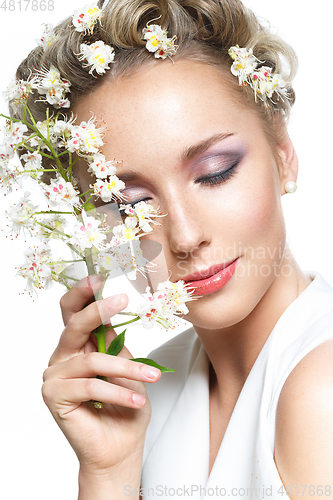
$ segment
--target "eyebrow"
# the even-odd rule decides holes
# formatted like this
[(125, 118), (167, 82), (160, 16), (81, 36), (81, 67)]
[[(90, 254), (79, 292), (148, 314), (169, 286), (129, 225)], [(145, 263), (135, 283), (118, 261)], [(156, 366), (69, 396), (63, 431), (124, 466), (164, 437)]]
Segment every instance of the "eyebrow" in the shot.
[(218, 142), (219, 142), (229, 137), (235, 135), (232, 133), (224, 133), (220, 134), (216, 134), (205, 140), (195, 145), (191, 146), (187, 149), (185, 151), (182, 155), (182, 160), (189, 160), (200, 154), (204, 152), (210, 147)]
[[(192, 159), (196, 156), (200, 154), (205, 152), (208, 148), (217, 143), (229, 137), (235, 135), (232, 133), (222, 133), (220, 134), (216, 134), (210, 137), (195, 145), (191, 146), (184, 151), (181, 156), (181, 161), (187, 161)], [(134, 171), (130, 170), (121, 174), (117, 174), (118, 178), (124, 182), (132, 181), (141, 178), (141, 175)]]

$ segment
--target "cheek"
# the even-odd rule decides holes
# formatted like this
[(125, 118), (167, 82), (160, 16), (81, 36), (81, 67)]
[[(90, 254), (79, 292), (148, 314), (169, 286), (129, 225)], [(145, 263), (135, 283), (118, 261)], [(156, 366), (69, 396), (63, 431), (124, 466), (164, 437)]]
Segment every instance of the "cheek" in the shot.
[[(230, 190), (221, 193), (220, 200), (219, 218), (229, 238), (242, 245), (252, 245), (252, 247), (277, 245), (280, 240), (284, 238), (284, 222), (280, 195), (276, 177), (272, 171), (266, 167), (262, 169), (256, 168), (256, 175), (251, 174), (242, 176), (240, 171), (236, 181), (230, 184)], [(271, 168), (276, 168), (274, 163)]]

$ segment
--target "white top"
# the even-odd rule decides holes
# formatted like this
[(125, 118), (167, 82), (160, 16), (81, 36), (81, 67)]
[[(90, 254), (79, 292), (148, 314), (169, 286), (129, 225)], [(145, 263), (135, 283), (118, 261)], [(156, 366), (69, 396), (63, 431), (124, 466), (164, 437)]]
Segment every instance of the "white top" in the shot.
[(285, 311), (279, 319), (260, 352), (248, 376), (236, 403), (213, 467), (209, 476), (209, 360), (201, 342), (192, 327), (155, 350), (148, 356), (162, 365), (176, 369), (176, 373), (163, 373), (160, 381), (146, 386), (153, 410), (146, 438), (142, 476), (142, 498), (146, 500), (172, 498), (189, 498), (193, 500), (230, 497), (237, 500), (265, 498), (288, 498), (273, 458), (276, 408), (281, 389), (287, 377), (300, 360), (310, 351), (325, 340), (333, 338), (333, 288), (317, 273), (310, 271), (309, 275), (313, 281)]

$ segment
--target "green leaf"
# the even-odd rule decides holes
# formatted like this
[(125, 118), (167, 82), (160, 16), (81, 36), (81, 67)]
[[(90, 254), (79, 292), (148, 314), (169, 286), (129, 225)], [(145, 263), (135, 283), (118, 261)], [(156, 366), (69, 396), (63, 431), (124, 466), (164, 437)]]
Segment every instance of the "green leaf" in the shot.
[(165, 367), (160, 365), (154, 361), (150, 359), (146, 358), (137, 358), (133, 359), (130, 359), (133, 361), (140, 362), (157, 368), (161, 370), (162, 373), (171, 372), (175, 372), (175, 370), (170, 368)]
[(107, 351), (107, 354), (111, 355), (116, 356), (119, 354), (123, 347), (124, 345), (126, 328), (122, 333), (118, 334), (116, 338), (112, 341)]

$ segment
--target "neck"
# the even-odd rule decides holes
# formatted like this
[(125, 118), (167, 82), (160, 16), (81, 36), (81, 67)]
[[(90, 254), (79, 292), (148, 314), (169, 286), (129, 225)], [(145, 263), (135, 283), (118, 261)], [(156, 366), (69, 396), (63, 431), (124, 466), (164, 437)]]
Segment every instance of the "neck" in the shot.
[(255, 361), (279, 318), (287, 308), (311, 282), (311, 281), (301, 270), (291, 255), (285, 257), (280, 265), (290, 265), (293, 270), (290, 276), (277, 275), (266, 293), (248, 316), (238, 323), (219, 330), (206, 330), (200, 327), (196, 327), (196, 331), (201, 340), (210, 360), (210, 392), (219, 406), (232, 410)]

